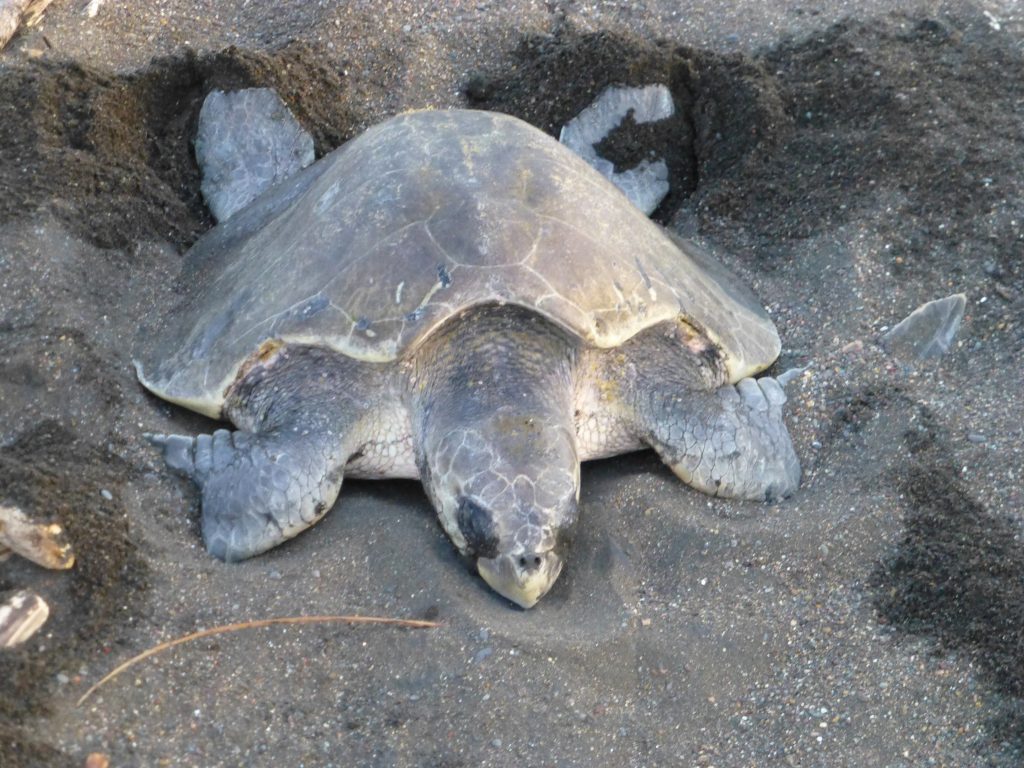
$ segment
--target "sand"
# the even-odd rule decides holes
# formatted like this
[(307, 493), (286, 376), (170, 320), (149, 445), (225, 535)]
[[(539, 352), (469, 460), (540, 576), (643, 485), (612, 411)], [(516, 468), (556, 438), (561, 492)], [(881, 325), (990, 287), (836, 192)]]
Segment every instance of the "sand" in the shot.
[[(0, 765), (81, 767), (90, 751), (107, 753), (113, 766), (374, 765), (1018, 766), (1024, 755), (1024, 499), (1021, 371), (1024, 366), (1024, 27), (1012, 4), (866, 3), (443, 3), (426, 12), (411, 3), (187, 2), (124, 3), (111, 0), (90, 20), (77, 3), (58, 3), (0, 57), (0, 495), (42, 518), (59, 517), (75, 544), (77, 567), (63, 574), (14, 560), (0, 565), (0, 591), (29, 586), (51, 602), (52, 619), (22, 650), (0, 654)], [(318, 157), (396, 110), (467, 105), (513, 113), (553, 133), (611, 83), (669, 85), (682, 116), (656, 128), (628, 123), (600, 149), (624, 168), (652, 150), (668, 162), (673, 191), (654, 218), (706, 243), (757, 292), (777, 322), (785, 349), (774, 371), (810, 366), (789, 388), (788, 420), (806, 475), (797, 495), (771, 506), (710, 499), (684, 486), (648, 452), (584, 466), (580, 527), (565, 575), (537, 609), (523, 613), (495, 595), (459, 560), (415, 482), (346, 483), (337, 507), (317, 527), (266, 555), (236, 566), (216, 562), (200, 546), (195, 491), (167, 473), (141, 433), (210, 431), (213, 424), (144, 394), (130, 366), (135, 335), (170, 296), (183, 251), (210, 225), (190, 144), (201, 99), (212, 87), (273, 86), (313, 136)], [(77, 697), (118, 663), (158, 642), (198, 629), (271, 616), (344, 613), (433, 619), (436, 630), (334, 625), (258, 629), (185, 644), (127, 671), (77, 708)], [(914, 366), (886, 355), (877, 338), (922, 302), (959, 292), (968, 295), (964, 325), (947, 356)]]

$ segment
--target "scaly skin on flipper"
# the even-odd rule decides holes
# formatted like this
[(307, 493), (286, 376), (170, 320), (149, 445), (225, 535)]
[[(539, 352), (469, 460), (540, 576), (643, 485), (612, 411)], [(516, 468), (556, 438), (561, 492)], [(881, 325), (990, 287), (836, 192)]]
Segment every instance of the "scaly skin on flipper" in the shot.
[(618, 408), (608, 407), (604, 411), (622, 414), (619, 419), (632, 424), (631, 432), (655, 450), (680, 479), (710, 495), (771, 502), (790, 495), (800, 484), (800, 467), (781, 413), (786, 397), (782, 388), (772, 377), (742, 379), (736, 386), (730, 385), (719, 351), (684, 321), (669, 321), (640, 333), (617, 350), (596, 353), (603, 362), (602, 376), (617, 383)]
[[(409, 474), (408, 459), (399, 454), (400, 441), (388, 442), (381, 453), (379, 448), (389, 433), (409, 433), (406, 424), (382, 424), (382, 417), (390, 418), (387, 372), (379, 366), (363, 363), (317, 348), (284, 348), (253, 366), (228, 399), (228, 414), (242, 430), (221, 430), (194, 438), (174, 435), (149, 435), (149, 440), (162, 449), (169, 467), (194, 479), (202, 494), (202, 532), (208, 549), (215, 557), (233, 562), (264, 552), (312, 526), (331, 508), (340, 490), (347, 462), (358, 452), (357, 466), (395, 475)], [(347, 379), (357, 379), (364, 388), (361, 394), (337, 384)]]
[(790, 495), (800, 485), (800, 466), (782, 418), (782, 408), (786, 398), (779, 384), (771, 376), (758, 379), (745, 378), (736, 385), (725, 385), (711, 393), (669, 393), (653, 389), (643, 416), (648, 427), (647, 441), (683, 481), (710, 495), (759, 501), (777, 501)]

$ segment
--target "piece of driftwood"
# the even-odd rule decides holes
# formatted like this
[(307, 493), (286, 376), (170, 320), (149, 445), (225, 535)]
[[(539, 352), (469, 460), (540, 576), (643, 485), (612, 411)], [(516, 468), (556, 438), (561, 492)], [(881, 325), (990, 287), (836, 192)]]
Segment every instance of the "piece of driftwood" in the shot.
[(53, 0), (0, 0), (0, 51), (4, 48), (22, 25), (31, 26), (38, 22), (43, 13)]

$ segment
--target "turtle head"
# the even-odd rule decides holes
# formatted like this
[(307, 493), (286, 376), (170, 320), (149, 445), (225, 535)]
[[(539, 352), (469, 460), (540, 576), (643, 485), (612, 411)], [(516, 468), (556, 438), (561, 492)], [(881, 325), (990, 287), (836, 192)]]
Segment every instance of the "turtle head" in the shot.
[[(459, 505), (458, 520), (460, 532), (467, 543), (467, 553), (474, 557), (477, 571), (489, 586), (504, 597), (524, 608), (531, 608), (548, 592), (562, 572), (563, 560), (561, 531), (544, 523), (575, 516), (575, 504), (568, 516), (566, 510), (524, 509), (515, 511), (487, 509), (474, 500), (463, 498)], [(478, 536), (482, 531), (486, 538)]]
[(541, 425), (526, 417), (515, 424), (504, 423), (499, 414), (485, 429), (460, 428), (448, 434), (437, 447), (428, 483), (445, 529), (462, 554), (474, 559), (479, 574), (496, 592), (524, 608), (531, 608), (547, 593), (561, 573), (566, 535), (577, 518), (579, 471), (574, 436), (551, 424)]
[(445, 530), (460, 552), (473, 560), (480, 575), (494, 590), (525, 609), (534, 606), (549, 590), (561, 573), (566, 535), (577, 519), (580, 466), (573, 413), (573, 364), (577, 342), (533, 311), (513, 306), (477, 306), (436, 332), (416, 353), (412, 413), (421, 477)]

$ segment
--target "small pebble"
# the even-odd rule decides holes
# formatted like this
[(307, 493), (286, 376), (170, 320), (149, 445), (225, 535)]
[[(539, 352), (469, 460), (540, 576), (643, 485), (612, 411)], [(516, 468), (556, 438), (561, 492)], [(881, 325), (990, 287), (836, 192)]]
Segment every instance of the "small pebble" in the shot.
[(489, 646), (478, 651), (473, 657), (473, 663), (479, 663), (483, 661), (493, 654), (494, 648)]
[(57, 683), (61, 685), (65, 685), (69, 683), (70, 679), (68, 675), (62, 672), (56, 674), (56, 679)]
[(972, 432), (973, 433), (968, 433), (967, 438), (971, 443), (982, 444), (986, 441), (986, 436), (980, 433)]
[(101, 489), (100, 494), (104, 499), (108, 500), (112, 500), (113, 496), (109, 490), (105, 489)]
[(988, 276), (997, 278), (1002, 275), (1002, 271), (998, 264), (991, 261), (989, 261), (984, 263), (983, 269)]
[(491, 741), (491, 745), (495, 748), (501, 748), (503, 743), (501, 739), (500, 738), (496, 738)]
[(998, 295), (1006, 301), (1013, 302), (1017, 297), (1014, 291), (1001, 283), (995, 283), (993, 288)]

